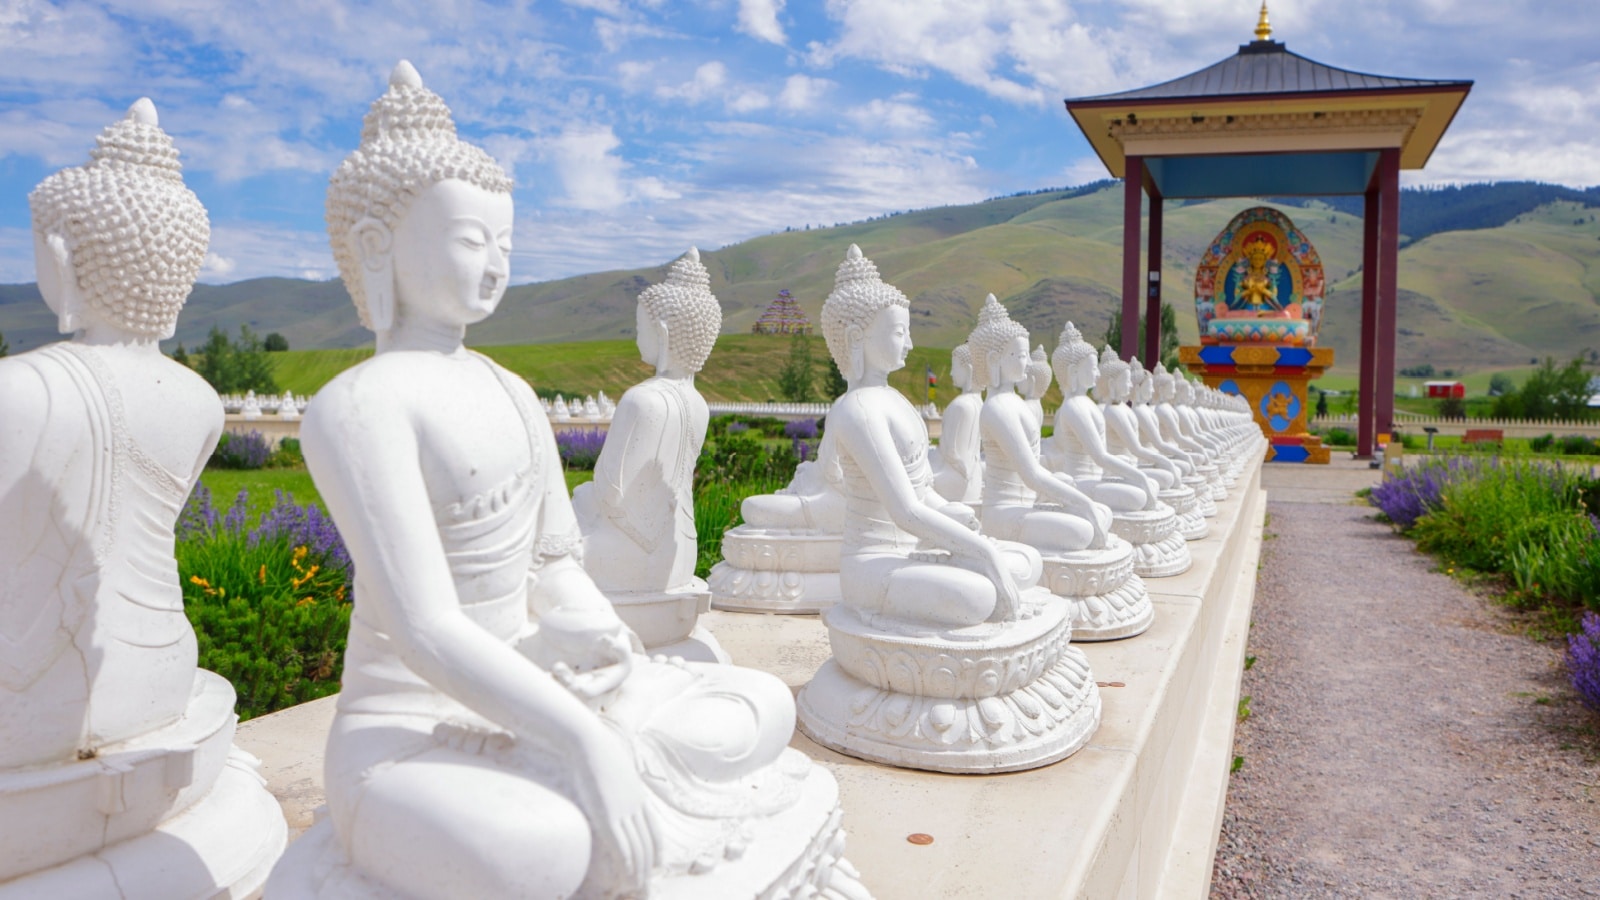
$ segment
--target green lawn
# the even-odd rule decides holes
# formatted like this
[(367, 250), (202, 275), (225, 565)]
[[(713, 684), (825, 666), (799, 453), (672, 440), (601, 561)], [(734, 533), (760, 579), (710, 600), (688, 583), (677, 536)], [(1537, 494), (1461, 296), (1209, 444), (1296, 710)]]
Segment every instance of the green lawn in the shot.
[(227, 510), (241, 489), (248, 492), (248, 520), (253, 526), (261, 514), (275, 506), (275, 492), (281, 490), (292, 495), (297, 503), (302, 504), (314, 502), (322, 506), (322, 501), (308, 472), (304, 468), (282, 469), (234, 470), (207, 468), (199, 480), (212, 492), (214, 505), (220, 510)]

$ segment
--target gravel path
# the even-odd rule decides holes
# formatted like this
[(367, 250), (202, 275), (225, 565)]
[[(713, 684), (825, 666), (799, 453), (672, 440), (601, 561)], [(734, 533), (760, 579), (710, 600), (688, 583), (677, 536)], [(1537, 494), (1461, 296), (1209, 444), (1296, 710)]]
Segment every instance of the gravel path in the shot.
[(1558, 646), (1524, 638), (1512, 613), (1463, 589), (1362, 506), (1272, 501), (1248, 651), (1257, 659), (1242, 681), (1250, 712), (1235, 736), (1242, 767), (1231, 779), (1214, 873), (1214, 898), (1336, 897), (1600, 897), (1600, 718), (1582, 707), (1567, 684)]

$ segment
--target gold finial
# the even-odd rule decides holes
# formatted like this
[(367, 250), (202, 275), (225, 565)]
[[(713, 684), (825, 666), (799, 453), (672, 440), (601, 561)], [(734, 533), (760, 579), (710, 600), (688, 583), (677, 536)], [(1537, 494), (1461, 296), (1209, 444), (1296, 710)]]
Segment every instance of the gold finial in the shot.
[(1266, 0), (1263, 0), (1258, 20), (1254, 33), (1257, 41), (1265, 41), (1270, 40), (1271, 34), (1271, 26), (1268, 17), (1268, 10)]

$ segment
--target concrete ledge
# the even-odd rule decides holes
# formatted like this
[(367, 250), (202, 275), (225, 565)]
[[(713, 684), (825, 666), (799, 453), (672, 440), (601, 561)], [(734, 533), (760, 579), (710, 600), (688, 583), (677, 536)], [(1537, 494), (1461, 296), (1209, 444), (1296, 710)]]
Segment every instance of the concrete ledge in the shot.
[[(830, 769), (839, 780), (850, 858), (877, 898), (1201, 897), (1207, 895), (1227, 784), (1245, 643), (1253, 600), (1266, 497), (1260, 486), (1261, 462), (1248, 465), (1213, 523), (1211, 537), (1190, 543), (1195, 565), (1177, 577), (1148, 580), (1157, 619), (1145, 634), (1122, 641), (1080, 644), (1099, 682), (1125, 685), (1102, 688), (1103, 722), (1087, 746), (1066, 760), (1037, 770), (999, 775), (947, 775), (896, 769), (835, 754), (796, 734), (791, 743)], [(332, 706), (331, 697), (243, 724), (236, 743), (262, 758), (270, 788), (283, 804), (293, 835), (310, 825), (311, 811), (321, 800), (321, 757)], [(826, 631), (817, 617), (738, 614), (714, 610), (701, 617), (736, 663), (772, 672), (797, 690), (830, 656)], [(915, 832), (934, 836), (932, 845), (913, 845), (905, 839)]]

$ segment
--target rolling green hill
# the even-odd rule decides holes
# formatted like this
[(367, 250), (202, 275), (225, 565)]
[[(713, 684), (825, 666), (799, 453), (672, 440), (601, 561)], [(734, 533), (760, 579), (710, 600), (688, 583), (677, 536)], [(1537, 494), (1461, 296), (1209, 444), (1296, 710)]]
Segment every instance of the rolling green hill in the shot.
[[(973, 205), (920, 210), (840, 227), (766, 235), (703, 254), (724, 311), (724, 333), (744, 334), (780, 289), (788, 289), (815, 319), (847, 245), (858, 242), (885, 276), (912, 297), (916, 341), (930, 347), (950, 347), (965, 339), (985, 294), (993, 291), (1030, 330), (1035, 341), (1052, 348), (1063, 321), (1074, 320), (1087, 334), (1099, 336), (1121, 291), (1121, 188), (1104, 182), (1079, 188), (1000, 198)], [(1524, 183), (1404, 193), (1402, 224), (1418, 232), (1401, 250), (1398, 364), (1425, 363), (1460, 372), (1519, 367), (1546, 355), (1566, 358), (1600, 348), (1600, 226), (1596, 221), (1600, 194)], [(468, 333), (476, 347), (626, 340), (632, 337), (634, 298), (642, 287), (663, 277), (663, 266), (601, 273), (511, 288), (497, 316)], [(370, 344), (339, 282), (260, 279), (229, 285), (196, 287), (174, 342), (199, 343), (212, 325), (283, 333), (294, 348), (353, 348)], [(1351, 372), (1359, 337), (1361, 219), (1346, 212), (1349, 201), (1274, 201), (1315, 241), (1331, 285), (1321, 342), (1338, 353), (1336, 373)], [(1256, 201), (1233, 199), (1167, 204), (1164, 262), (1168, 300), (1178, 308), (1181, 338), (1195, 340), (1191, 272), (1204, 246), (1233, 215)], [(0, 286), (0, 329), (16, 353), (54, 338), (54, 323), (32, 285)], [(587, 379), (581, 390), (606, 389), (623, 370), (580, 361), (589, 351), (526, 350), (530, 367), (563, 358)], [(340, 357), (304, 356), (311, 382)], [(757, 378), (736, 393), (754, 399), (765, 389)], [(769, 353), (751, 363), (778, 366)], [(506, 347), (493, 352), (513, 357), (520, 351)], [(738, 342), (723, 342), (733, 356)]]

